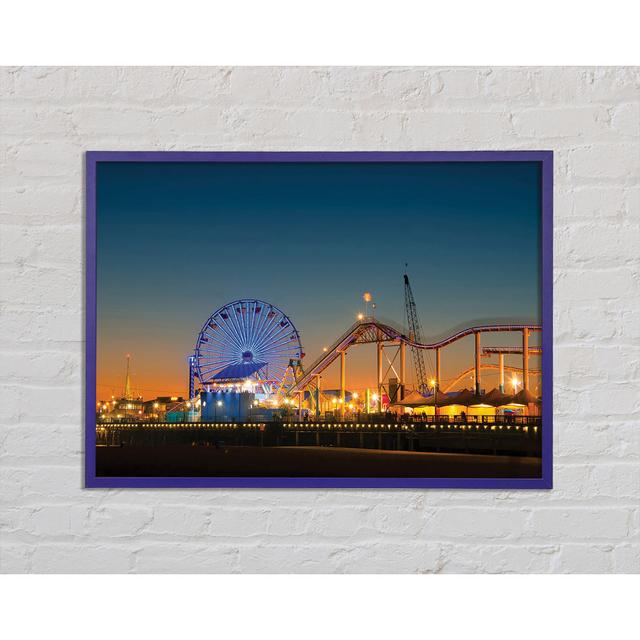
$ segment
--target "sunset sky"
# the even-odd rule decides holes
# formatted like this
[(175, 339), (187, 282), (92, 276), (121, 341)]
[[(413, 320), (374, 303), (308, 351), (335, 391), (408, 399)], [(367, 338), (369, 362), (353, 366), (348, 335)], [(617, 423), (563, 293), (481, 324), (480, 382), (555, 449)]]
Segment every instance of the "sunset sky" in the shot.
[[(371, 291), (380, 316), (404, 325), (403, 273), (406, 261), (426, 340), (448, 334), (452, 328), (505, 318), (540, 322), (540, 226), (539, 167), (537, 163), (177, 163), (99, 162), (97, 186), (98, 399), (122, 393), (126, 353), (131, 353), (132, 387), (147, 399), (159, 395), (185, 395), (187, 387), (187, 360), (203, 322), (219, 307), (238, 298), (258, 298), (278, 306), (290, 317), (300, 333), (308, 364), (349, 326), (363, 307), (362, 292)], [(370, 346), (349, 350), (347, 386), (355, 390), (375, 385), (375, 357)], [(444, 381), (473, 364), (472, 338), (442, 351)], [(519, 344), (519, 335), (500, 334), (484, 338), (484, 345)], [(326, 374), (324, 388), (338, 385), (336, 364)], [(486, 375), (484, 387), (495, 387), (496, 376)], [(531, 368), (539, 368), (539, 358), (532, 358)]]

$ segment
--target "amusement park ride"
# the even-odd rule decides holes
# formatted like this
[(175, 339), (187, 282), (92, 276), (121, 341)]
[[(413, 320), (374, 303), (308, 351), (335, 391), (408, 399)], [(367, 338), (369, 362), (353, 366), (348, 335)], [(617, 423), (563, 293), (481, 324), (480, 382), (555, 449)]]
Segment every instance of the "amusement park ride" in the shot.
[(213, 313), (204, 324), (197, 338), (194, 355), (190, 357), (189, 388), (192, 396), (196, 378), (204, 388), (237, 384), (239, 380), (265, 398), (274, 399), (284, 398), (288, 389), (293, 385), (302, 368), (301, 362), (305, 355), (302, 350), (299, 333), (288, 316), (275, 306), (264, 301), (253, 299), (241, 299), (223, 306)]
[[(323, 372), (336, 360), (340, 359), (340, 387), (338, 404), (343, 415), (346, 407), (346, 352), (353, 345), (375, 343), (377, 347), (377, 398), (386, 397), (397, 400), (405, 399), (408, 382), (406, 371), (406, 347), (410, 347), (415, 371), (415, 389), (424, 396), (430, 391), (446, 393), (469, 374), (474, 374), (476, 395), (481, 395), (482, 370), (499, 370), (500, 392), (504, 391), (504, 371), (517, 371), (521, 373), (523, 390), (528, 391), (530, 374), (529, 357), (541, 353), (540, 347), (529, 347), (530, 333), (542, 330), (539, 324), (484, 324), (466, 328), (438, 341), (427, 343), (423, 342), (421, 327), (407, 273), (404, 278), (407, 333), (369, 314), (370, 293), (364, 296), (366, 312), (314, 361), (308, 366), (303, 367), (304, 354), (299, 333), (288, 316), (274, 305), (257, 299), (242, 299), (222, 306), (207, 319), (197, 337), (194, 354), (189, 357), (189, 398), (196, 396), (196, 381), (202, 392), (209, 393), (227, 389), (252, 392), (257, 402), (277, 407), (283, 404), (297, 406), (300, 413), (306, 396), (310, 412), (319, 417), (321, 410), (321, 381)], [(474, 336), (474, 366), (441, 388), (441, 353), (443, 348), (469, 336)], [(482, 349), (481, 338), (484, 333), (519, 332), (522, 338), (522, 347), (494, 347)], [(522, 368), (504, 366), (505, 354), (522, 354)], [(424, 356), (432, 354), (435, 360), (435, 376), (428, 382)], [(498, 365), (480, 362), (497, 353), (499, 360)], [(369, 408), (370, 397), (367, 393), (366, 403)], [(385, 357), (388, 365), (384, 370)]]

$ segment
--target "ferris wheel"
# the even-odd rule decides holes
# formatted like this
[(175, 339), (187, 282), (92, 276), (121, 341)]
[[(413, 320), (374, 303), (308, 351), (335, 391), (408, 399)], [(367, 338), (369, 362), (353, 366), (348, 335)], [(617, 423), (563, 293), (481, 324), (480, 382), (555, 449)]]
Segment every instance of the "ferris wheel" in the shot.
[(224, 305), (214, 312), (205, 323), (197, 338), (194, 356), (194, 373), (203, 385), (240, 381), (250, 379), (261, 386), (266, 395), (282, 387), (288, 370), (293, 366), (299, 366), (304, 355), (299, 334), (289, 317), (277, 307), (264, 301), (253, 299), (242, 299)]

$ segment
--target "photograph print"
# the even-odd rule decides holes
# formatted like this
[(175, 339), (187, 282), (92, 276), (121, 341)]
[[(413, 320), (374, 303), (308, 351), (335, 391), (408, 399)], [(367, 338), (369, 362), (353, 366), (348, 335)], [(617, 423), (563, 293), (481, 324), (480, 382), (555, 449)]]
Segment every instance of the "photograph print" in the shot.
[(524, 152), (260, 153), (94, 152), (86, 154), (87, 255), (86, 486), (91, 487), (406, 487), (551, 488), (551, 295), (552, 153), (543, 151)]

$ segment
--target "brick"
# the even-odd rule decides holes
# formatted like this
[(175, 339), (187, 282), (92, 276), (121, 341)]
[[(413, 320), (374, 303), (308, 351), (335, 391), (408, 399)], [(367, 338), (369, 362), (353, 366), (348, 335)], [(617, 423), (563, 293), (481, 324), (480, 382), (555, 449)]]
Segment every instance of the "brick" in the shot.
[(534, 99), (533, 93), (534, 87), (532, 75), (530, 70), (526, 68), (498, 68), (488, 69), (484, 72), (481, 82), (484, 88), (483, 92), (490, 99), (500, 103), (507, 101), (511, 104), (514, 100), (519, 103), (531, 103)]
[(33, 552), (31, 560), (31, 570), (35, 573), (86, 573), (90, 574), (111, 573), (127, 573), (134, 562), (134, 555), (132, 550), (125, 546), (103, 545), (95, 545), (60, 543), (62, 544), (38, 544)]
[(488, 140), (499, 139), (511, 130), (511, 123), (507, 114), (499, 112), (438, 111), (440, 112), (411, 112), (406, 115), (406, 138), (411, 141), (412, 149), (427, 148), (434, 141), (438, 142), (463, 141), (467, 142), (471, 139), (481, 140), (483, 145)]
[(223, 536), (230, 530), (235, 531), (237, 535), (243, 538), (254, 537), (266, 533), (267, 529), (269, 513), (267, 509), (229, 508), (217, 509), (212, 513), (208, 530), (209, 534), (215, 536)]
[(562, 547), (556, 561), (555, 570), (564, 573), (586, 573), (595, 574), (609, 573), (612, 571), (614, 558), (614, 545), (584, 545), (567, 544)]
[(609, 127), (609, 115), (604, 107), (584, 107), (579, 108), (527, 109), (522, 111), (514, 116), (514, 129), (517, 135), (538, 139), (553, 138), (568, 138), (575, 140), (590, 136), (598, 136), (606, 132)]
[(575, 507), (573, 508), (541, 508), (533, 510), (530, 525), (530, 534), (535, 537), (550, 538), (565, 535), (570, 532), (573, 539), (577, 540), (586, 539), (618, 539), (625, 538), (629, 535), (631, 520), (631, 510), (627, 508), (605, 508)]
[(636, 574), (640, 573), (640, 543), (624, 544), (616, 545), (613, 551), (613, 568), (615, 573), (632, 574)]
[(437, 573), (441, 571), (442, 545), (427, 541), (414, 540), (410, 536), (401, 545), (396, 542), (388, 542), (383, 539), (364, 543), (356, 543), (347, 551), (337, 554), (337, 572), (344, 573), (365, 573), (369, 574), (378, 573)]
[(611, 113), (611, 126), (613, 130), (625, 136), (631, 136), (636, 138), (640, 138), (640, 102), (634, 102), (616, 106)]
[(236, 573), (239, 553), (237, 545), (204, 544), (164, 543), (144, 543), (133, 554), (134, 559), (133, 570), (137, 573), (169, 573), (173, 574), (190, 573)]
[(569, 156), (570, 170), (572, 175), (579, 178), (614, 179), (621, 181), (636, 181), (640, 175), (640, 161), (637, 144), (626, 144), (598, 144), (578, 147), (572, 150)]
[(23, 544), (5, 544), (0, 545), (0, 574), (18, 574), (29, 573), (31, 570), (31, 555), (32, 549)]
[(475, 544), (443, 545), (441, 573), (467, 574), (472, 573), (550, 573), (554, 556), (558, 553), (559, 547), (554, 545), (497, 545)]
[(454, 68), (441, 71), (436, 74), (432, 87), (434, 93), (447, 100), (476, 99), (480, 94), (480, 89), (482, 81), (482, 73), (479, 69), (469, 67), (467, 68)]
[(476, 538), (508, 538), (516, 536), (522, 531), (527, 516), (522, 510), (508, 509), (492, 509), (468, 507), (439, 508), (432, 516), (428, 517), (425, 530), (431, 538), (455, 538), (472, 536)]
[(206, 508), (178, 505), (161, 505), (154, 508), (151, 522), (145, 529), (147, 533), (160, 535), (196, 537), (205, 535), (208, 529), (211, 518), (211, 510)]

